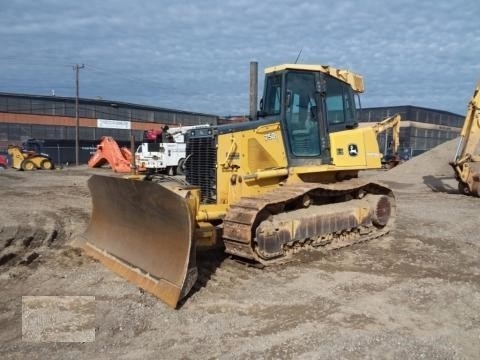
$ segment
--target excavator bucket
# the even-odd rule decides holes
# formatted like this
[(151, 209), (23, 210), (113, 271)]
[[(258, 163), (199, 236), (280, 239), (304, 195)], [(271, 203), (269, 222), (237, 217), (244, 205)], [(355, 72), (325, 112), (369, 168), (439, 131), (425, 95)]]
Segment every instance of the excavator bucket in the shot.
[(105, 176), (93, 175), (87, 182), (91, 194), (93, 208), (90, 222), (85, 235), (87, 239), (85, 247), (87, 254), (101, 261), (104, 265), (123, 277), (159, 298), (172, 307), (176, 307), (180, 299), (188, 293), (198, 277), (195, 259), (195, 247), (192, 239), (195, 225), (195, 201), (189, 189), (182, 189), (172, 186), (171, 187), (150, 181), (134, 180)]

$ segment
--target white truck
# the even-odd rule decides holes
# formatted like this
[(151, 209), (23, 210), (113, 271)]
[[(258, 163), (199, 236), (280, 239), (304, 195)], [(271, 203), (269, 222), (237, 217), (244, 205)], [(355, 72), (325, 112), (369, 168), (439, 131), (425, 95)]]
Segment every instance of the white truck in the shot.
[(157, 172), (166, 173), (170, 175), (182, 174), (182, 167), (186, 151), (186, 143), (143, 143), (136, 149), (135, 157), (136, 165), (139, 171), (145, 171), (151, 173)]
[(207, 125), (187, 126), (174, 128), (170, 128), (167, 130), (174, 142), (144, 142), (138, 147), (135, 153), (135, 162), (139, 171), (144, 171), (148, 173), (165, 173), (172, 176), (178, 174), (183, 174), (183, 164), (185, 160), (186, 150), (185, 136), (188, 131), (197, 128), (210, 126), (208, 124)]

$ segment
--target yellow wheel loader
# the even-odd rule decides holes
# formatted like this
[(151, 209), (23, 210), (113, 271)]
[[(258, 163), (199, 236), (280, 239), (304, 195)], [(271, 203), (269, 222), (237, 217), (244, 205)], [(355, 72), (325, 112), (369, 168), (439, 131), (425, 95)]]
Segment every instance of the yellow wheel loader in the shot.
[(459, 192), (463, 194), (475, 196), (480, 196), (480, 83), (478, 83), (469, 104), (463, 127), (460, 134), (460, 140), (453, 159), (450, 163), (454, 170), (458, 185)]
[(52, 159), (47, 154), (39, 153), (32, 151), (25, 151), (20, 147), (15, 145), (11, 145), (7, 150), (12, 159), (12, 167), (19, 170), (30, 171), (40, 169), (46, 170), (50, 170), (54, 169), (54, 163)]
[(222, 246), (227, 253), (240, 259), (265, 265), (286, 261), (301, 249), (335, 249), (384, 235), (391, 229), (395, 216), (395, 200), (391, 190), (379, 184), (358, 179), (359, 170), (381, 168), (381, 157), (374, 127), (358, 128), (354, 95), (363, 91), (363, 78), (349, 71), (318, 65), (286, 64), (265, 69), (264, 94), (257, 113), (255, 100), (251, 117), (260, 119), (247, 122), (194, 129), (188, 133), (185, 167), (185, 183), (139, 180), (93, 175), (88, 182), (93, 204), (91, 220), (86, 233), (86, 251), (125, 278), (157, 296), (170, 306), (176, 307), (180, 299), (189, 293), (197, 278), (196, 251)]

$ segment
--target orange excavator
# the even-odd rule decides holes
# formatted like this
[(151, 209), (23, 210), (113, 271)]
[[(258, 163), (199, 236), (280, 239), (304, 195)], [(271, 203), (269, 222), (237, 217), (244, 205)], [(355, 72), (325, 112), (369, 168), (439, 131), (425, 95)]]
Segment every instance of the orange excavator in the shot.
[(88, 166), (93, 168), (100, 167), (108, 163), (111, 167), (113, 171), (120, 173), (128, 173), (131, 171), (132, 153), (127, 147), (120, 147), (112, 137), (105, 136), (102, 137), (100, 142), (97, 146), (97, 150), (91, 157), (88, 162)]

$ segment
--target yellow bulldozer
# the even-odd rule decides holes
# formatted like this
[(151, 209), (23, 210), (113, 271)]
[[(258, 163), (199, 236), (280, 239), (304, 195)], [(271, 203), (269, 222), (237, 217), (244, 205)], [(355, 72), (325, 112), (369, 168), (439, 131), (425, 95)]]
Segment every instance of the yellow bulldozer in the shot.
[(354, 96), (364, 91), (363, 78), (353, 72), (322, 65), (286, 64), (266, 68), (263, 98), (260, 102), (260, 111), (256, 109), (257, 100), (251, 84), (251, 122), (213, 126), (190, 130), (187, 139), (187, 154), (185, 164), (185, 182), (146, 178), (142, 180), (94, 175), (88, 181), (93, 206), (90, 223), (86, 232), (86, 252), (125, 278), (158, 297), (173, 308), (188, 294), (197, 279), (196, 252), (223, 246), (228, 254), (245, 261), (266, 265), (287, 261), (299, 251), (320, 248), (328, 250), (340, 248), (387, 234), (393, 224), (396, 206), (393, 192), (385, 186), (358, 178), (359, 170), (380, 169), (382, 156), (376, 138), (377, 130), (371, 127), (359, 128)]
[(480, 82), (479, 82), (469, 103), (464, 123), (460, 135), (460, 139), (453, 159), (450, 163), (454, 170), (455, 176), (458, 182), (459, 193), (480, 197)]

